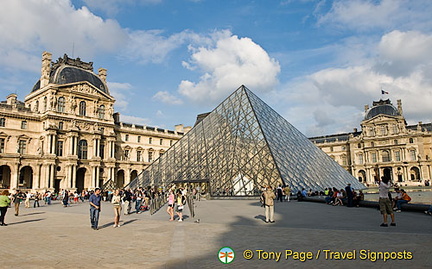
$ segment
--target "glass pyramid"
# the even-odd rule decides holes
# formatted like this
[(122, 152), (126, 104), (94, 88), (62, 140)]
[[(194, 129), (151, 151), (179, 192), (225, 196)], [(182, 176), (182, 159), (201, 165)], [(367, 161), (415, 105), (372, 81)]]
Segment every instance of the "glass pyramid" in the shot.
[(348, 182), (354, 189), (364, 189), (364, 186), (300, 132), (270, 107), (244, 86), (241, 86), (202, 120), (195, 125), (187, 134), (156, 160), (134, 180), (129, 184), (130, 188), (151, 186), (168, 187), (173, 183), (190, 182), (207, 182), (210, 195), (215, 196), (223, 194), (229, 196), (252, 196), (259, 195), (262, 186), (269, 185), (275, 187), (279, 185), (288, 186), (295, 192), (303, 188), (307, 190), (320, 191), (328, 187), (344, 188)]

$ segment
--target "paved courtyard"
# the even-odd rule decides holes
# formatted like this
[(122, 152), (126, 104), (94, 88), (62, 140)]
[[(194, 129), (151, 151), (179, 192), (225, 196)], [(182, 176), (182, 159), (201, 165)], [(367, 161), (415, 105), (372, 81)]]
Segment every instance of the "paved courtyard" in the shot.
[[(99, 231), (90, 229), (88, 203), (78, 204), (64, 209), (58, 202), (53, 205), (27, 209), (22, 206), (20, 216), (15, 217), (11, 208), (6, 216), (7, 227), (0, 227), (0, 238), (3, 246), (0, 252), (0, 268), (87, 268), (91, 266), (102, 268), (285, 268), (344, 268), (351, 266), (358, 268), (432, 268), (432, 218), (422, 213), (404, 212), (396, 214), (397, 227), (380, 228), (381, 217), (377, 209), (337, 207), (316, 203), (291, 201), (276, 204), (276, 224), (265, 224), (263, 210), (255, 200), (213, 200), (196, 202), (196, 219), (186, 218), (184, 222), (170, 222), (164, 208), (154, 215), (147, 213), (122, 216), (121, 228), (113, 228), (113, 210), (109, 203), (103, 203)], [(232, 264), (223, 264), (218, 259), (218, 251), (225, 246), (231, 247), (236, 255)]]

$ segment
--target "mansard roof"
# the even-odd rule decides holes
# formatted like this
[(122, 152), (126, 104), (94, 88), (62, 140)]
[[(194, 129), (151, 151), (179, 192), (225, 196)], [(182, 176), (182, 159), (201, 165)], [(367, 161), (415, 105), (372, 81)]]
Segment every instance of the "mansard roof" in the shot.
[(392, 105), (389, 99), (385, 100), (373, 101), (373, 107), (369, 109), (366, 113), (365, 117), (365, 121), (373, 118), (378, 115), (399, 116), (401, 116), (397, 108)]
[[(86, 81), (97, 88), (101, 91), (105, 93), (109, 94), (108, 89), (106, 85), (98, 75), (93, 72), (93, 62), (84, 62), (79, 59), (81, 58), (73, 59), (70, 58), (65, 54), (63, 58), (59, 58), (56, 62), (52, 64), (49, 81), (51, 83), (60, 85)], [(32, 92), (37, 91), (40, 87), (40, 80), (33, 86)]]

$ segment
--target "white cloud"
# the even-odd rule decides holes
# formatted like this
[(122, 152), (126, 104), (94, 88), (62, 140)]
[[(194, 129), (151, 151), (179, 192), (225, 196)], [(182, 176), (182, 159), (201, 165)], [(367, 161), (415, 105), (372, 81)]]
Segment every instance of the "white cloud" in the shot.
[(129, 103), (127, 99), (127, 96), (129, 96), (133, 86), (128, 83), (108, 82), (108, 85), (110, 93), (116, 100), (115, 107), (120, 109), (121, 110), (126, 110)]
[(134, 5), (142, 5), (157, 4), (162, 2), (162, 0), (107, 0), (83, 0), (89, 8), (97, 10), (100, 10), (106, 13), (106, 14), (113, 15), (117, 14), (123, 8), (133, 8)]
[(236, 35), (232, 35), (229, 31), (223, 31), (214, 33), (211, 38), (205, 41), (212, 41), (210, 45), (206, 45), (198, 44), (198, 47), (190, 46), (190, 50), (193, 53), (189, 62), (183, 65), (192, 70), (198, 70), (203, 74), (200, 78), (200, 82), (192, 82), (184, 79), (179, 86), (179, 93), (196, 102), (218, 101), (240, 86), (245, 85), (252, 88), (258, 92), (271, 91), (278, 81), (277, 77), (280, 71), (279, 63), (268, 55), (267, 52), (249, 38), (240, 38)]
[(130, 40), (122, 55), (129, 60), (138, 62), (142, 64), (153, 63), (162, 63), (170, 52), (183, 45), (185, 41), (195, 34), (185, 31), (167, 37), (163, 36), (163, 31), (159, 30), (138, 30), (136, 31), (130, 31), (129, 36)]
[(377, 70), (381, 72), (386, 73), (395, 77), (404, 76), (409, 76), (412, 72), (419, 71), (426, 71), (432, 67), (432, 35), (428, 35), (415, 31), (404, 32), (398, 31), (392, 31), (382, 37), (378, 47), (380, 56), (380, 60), (376, 65)]
[(137, 117), (136, 116), (132, 116), (120, 114), (120, 121), (126, 123), (136, 124), (139, 125), (148, 125), (151, 121), (150, 119)]
[[(0, 65), (27, 70), (29, 67), (40, 70), (40, 60), (33, 56), (36, 52), (39, 56), (42, 51), (47, 50), (60, 57), (66, 51), (70, 56), (73, 51), (74, 57), (92, 58), (95, 53), (113, 51), (127, 40), (127, 34), (116, 21), (103, 19), (93, 14), (85, 7), (76, 10), (68, 0), (3, 0), (0, 14)], [(16, 59), (32, 60), (24, 65)]]
[[(358, 64), (339, 68), (326, 68), (283, 86), (274, 99), (275, 103), (283, 104), (286, 108), (283, 114), (294, 126), (302, 126), (308, 135), (320, 135), (330, 133), (335, 130), (339, 132), (347, 132), (358, 126), (362, 118), (363, 106), (381, 98), (390, 98), (394, 105), (397, 99), (401, 99), (403, 103), (404, 115), (410, 124), (420, 121), (428, 122), (431, 120), (432, 108), (429, 103), (432, 99), (432, 34), (409, 31), (408, 32), (394, 31), (384, 35), (375, 46), (365, 46), (361, 57), (353, 62)], [(381, 87), (389, 92), (388, 96), (380, 96)], [(366, 52), (374, 47), (378, 48), (375, 54)], [(343, 54), (346, 49), (341, 43), (339, 53)], [(331, 118), (339, 120), (332, 122)], [(352, 44), (345, 44), (345, 46), (352, 46)]]
[(163, 103), (175, 105), (178, 105), (183, 104), (183, 101), (175, 96), (166, 91), (158, 91), (152, 98), (153, 100), (160, 101)]
[(430, 20), (430, 12), (432, 5), (431, 1), (427, 0), (381, 0), (377, 1), (363, 0), (353, 0), (349, 1), (337, 0), (332, 3), (330, 11), (322, 15), (318, 15), (318, 25), (330, 24), (339, 28), (365, 31), (381, 29), (390, 29), (397, 25), (403, 29), (407, 29), (411, 28), (415, 25), (423, 29), (431, 29)]

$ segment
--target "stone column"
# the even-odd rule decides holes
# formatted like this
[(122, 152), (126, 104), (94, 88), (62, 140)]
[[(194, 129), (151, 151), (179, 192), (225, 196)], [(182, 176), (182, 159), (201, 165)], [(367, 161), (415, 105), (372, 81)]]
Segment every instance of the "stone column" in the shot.
[(49, 188), (51, 187), (50, 184), (50, 166), (51, 165), (47, 164), (44, 166), (45, 172), (45, 179), (44, 186), (45, 188)]
[(10, 187), (11, 190), (18, 188), (19, 173), (20, 165), (21, 164), (17, 163), (15, 165), (15, 169), (11, 169)]
[(72, 188), (76, 189), (76, 176), (77, 166), (75, 165), (71, 165), (71, 184)]
[(50, 188), (54, 188), (54, 184), (55, 172), (55, 166), (56, 165), (52, 164), (50, 166)]
[(98, 157), (100, 156), (99, 152), (100, 150), (100, 139), (96, 138), (94, 138), (94, 157)]
[(33, 189), (40, 189), (40, 183), (41, 167), (43, 165), (37, 165), (34, 173), (33, 182)]
[(95, 181), (95, 186), (97, 187), (101, 187), (99, 186), (100, 174), (100, 170), (99, 166), (96, 166), (95, 169), (95, 178), (96, 176)]

